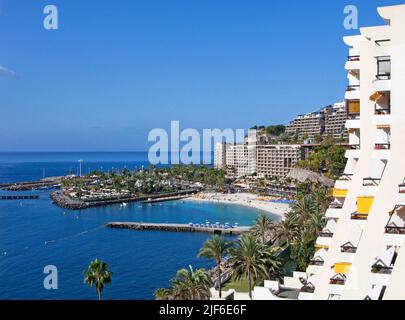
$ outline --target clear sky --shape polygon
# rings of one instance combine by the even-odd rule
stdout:
[[[341,37],[358,32],[345,30],[343,25],[345,5],[352,4],[359,8],[359,26],[384,24],[375,8],[379,6],[398,4],[405,1],[373,0],[350,1],[300,0],[102,0],[0,0],[0,151],[132,151],[145,150],[151,145],[147,141],[148,131],[154,128],[168,128],[171,120],[179,120],[182,128],[247,128],[256,124],[273,124],[286,123],[297,114],[308,112],[342,99],[347,82],[344,64],[348,53]],[[59,30],[45,30],[43,26],[43,7],[48,4],[55,4],[59,11]]]

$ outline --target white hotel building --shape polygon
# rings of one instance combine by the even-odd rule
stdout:
[[[326,213],[327,225],[316,243],[316,252],[306,272],[297,272],[291,277],[285,277],[283,286],[273,281],[266,281],[264,287],[254,287],[253,298],[259,300],[278,300],[281,296],[276,293],[286,289],[299,290],[298,299],[305,300],[376,300],[405,299],[405,186],[404,182],[405,174],[405,5],[378,8],[378,12],[385,22],[383,26],[362,28],[358,36],[345,37],[344,42],[349,46],[349,57],[345,67],[348,72],[349,85],[346,96],[350,117],[346,124],[348,130],[351,148],[346,152],[347,162],[344,174],[336,183],[333,193],[334,200]]]

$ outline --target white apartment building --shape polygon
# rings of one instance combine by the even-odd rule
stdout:
[[[344,175],[337,181],[333,190],[334,199],[325,215],[327,222],[326,226],[316,242],[316,252],[306,272],[295,272],[293,277],[285,277],[283,288],[300,290],[298,300],[405,300],[404,284],[405,264],[405,160],[405,5],[378,8],[378,12],[385,22],[384,26],[361,28],[359,36],[344,37],[344,42],[349,46],[349,57],[345,67],[348,72],[349,86],[345,94],[349,116],[346,126],[349,131],[349,140],[350,148],[346,153],[347,162]],[[277,300],[281,298],[276,294],[281,286],[275,281],[266,281],[264,287],[254,287],[253,298],[259,300]]]
[[[257,173],[259,177],[266,178],[274,178],[272,177],[282,178],[286,177],[290,171],[295,165],[298,161],[303,159],[303,150],[300,145],[257,145]]]
[[[214,167],[219,170],[225,169],[226,167],[226,144],[222,143],[216,143],[214,147]]]
[[[243,143],[245,144],[230,144],[226,145],[226,164],[227,174],[231,176],[237,177],[241,177],[250,176],[255,174],[257,170],[256,163],[256,144]]]

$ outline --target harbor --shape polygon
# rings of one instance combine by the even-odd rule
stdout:
[[[156,223],[148,223],[126,222],[110,222],[106,224],[106,227],[114,229],[125,229],[141,231],[153,230],[154,231],[181,232],[185,232],[196,233],[196,232],[203,233],[222,234],[227,235],[240,235],[249,232],[251,228],[249,227],[243,227],[235,226],[231,227],[224,226],[222,227],[217,224],[216,225],[192,224],[178,224]]]

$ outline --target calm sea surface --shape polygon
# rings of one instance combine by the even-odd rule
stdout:
[[[174,233],[152,231],[144,232],[106,229],[103,225],[108,221],[122,221],[187,223],[191,222],[200,223],[207,221],[237,223],[244,225],[251,225],[259,211],[239,206],[182,201],[175,201],[153,206],[141,206],[137,203],[130,204],[125,208],[115,205],[78,211],[71,211],[59,208],[51,203],[48,191],[32,191],[24,193],[41,195],[39,200],[10,201],[0,201],[0,299],[97,299],[95,289],[83,284],[83,271],[93,259],[98,258],[107,261],[113,273],[113,282],[104,290],[104,298],[109,299],[152,299],[154,289],[168,285],[169,279],[173,277],[178,269],[192,265],[196,267],[211,267],[213,263],[196,258],[199,248],[210,235],[202,234]],[[78,169],[77,159],[84,159],[83,172],[87,174],[90,170],[135,169],[148,165],[146,153],[0,153],[0,182],[22,181],[38,179],[47,176],[65,175],[70,172],[76,173]],[[58,269],[58,290],[49,291],[44,289],[43,284],[44,277],[43,270],[46,265],[55,265]],[[0,194],[8,194],[4,190]]]

